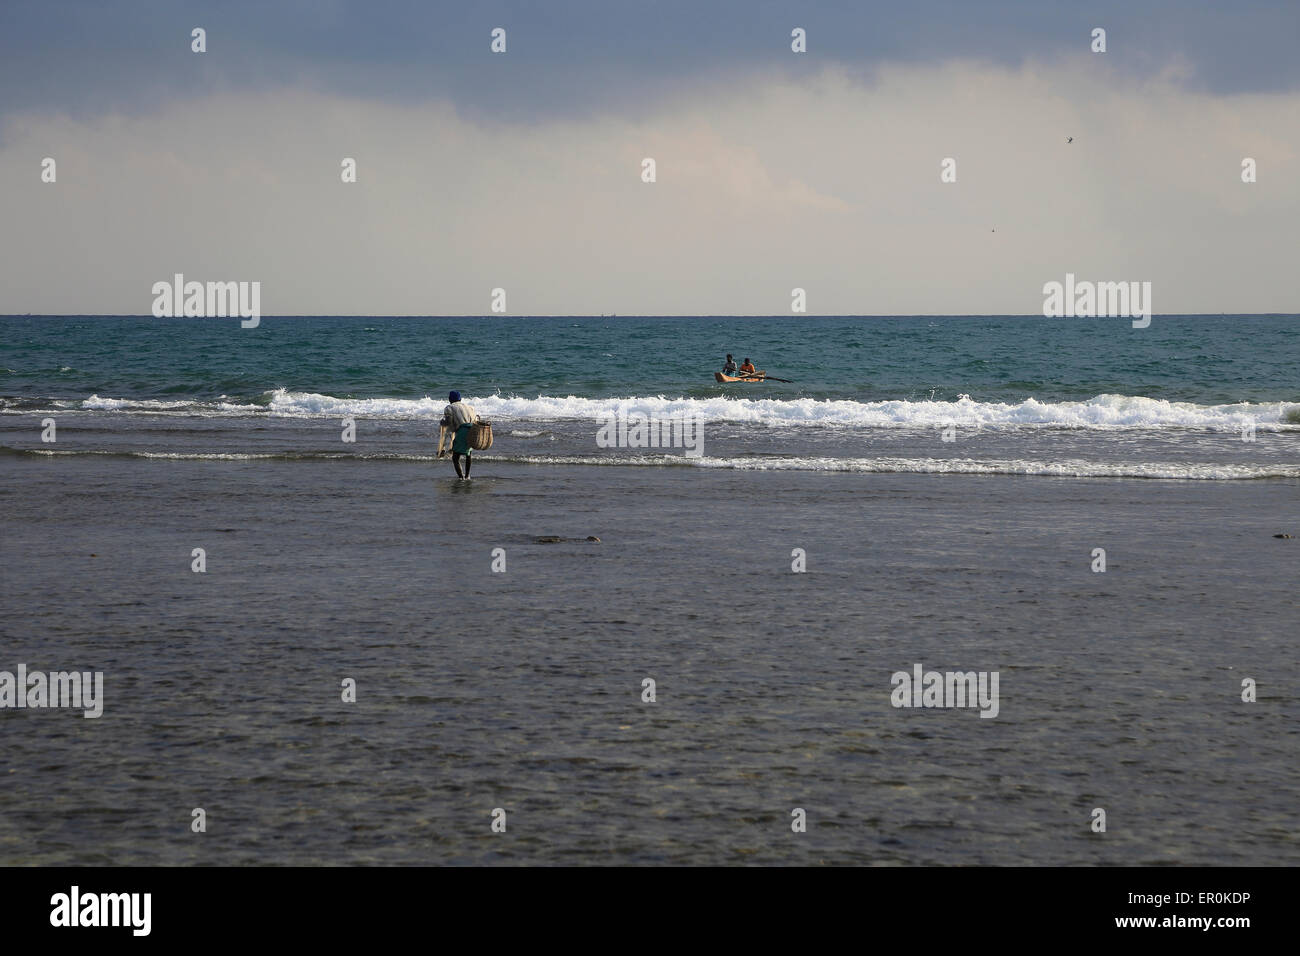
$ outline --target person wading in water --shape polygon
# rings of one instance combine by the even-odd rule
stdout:
[[[452,444],[452,459],[458,478],[462,480],[470,480],[470,471],[472,463],[469,435],[471,427],[479,420],[475,410],[461,399],[459,392],[451,391],[449,395],[449,404],[445,407],[441,424],[451,430],[454,436]],[[463,474],[460,460],[463,455],[465,460]]]

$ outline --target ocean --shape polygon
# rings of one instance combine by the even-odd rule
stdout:
[[[1295,383],[1300,327],[1295,317],[1161,317],[1146,329],[1133,329],[1128,320],[1049,320],[1023,317],[869,318],[311,318],[269,319],[255,330],[224,320],[105,318],[4,318],[0,380],[8,446],[59,453],[112,452],[142,455],[428,458],[448,391],[454,388],[498,426],[491,461],[536,464],[690,466],[701,468],[1235,479],[1300,476],[1294,442],[1300,427],[1300,387]],[[597,446],[594,435],[603,416],[639,414],[662,419],[701,417],[707,425],[700,457]],[[712,377],[729,351],[792,383],[716,384]],[[85,439],[72,446],[43,447],[23,416],[62,414]],[[360,420],[355,443],[342,444],[340,420]]]
[[[0,709],[0,863],[137,864],[1297,864],[1300,571],[1300,316],[1155,316],[1144,330],[1126,320],[1023,317],[267,317],[253,330],[233,319],[0,317],[0,496],[4,525],[0,670],[103,671],[103,716],[40,708]],[[493,422],[495,441],[464,484],[432,451],[449,389]],[[897,675],[921,672],[999,674],[996,716],[974,706],[898,706]],[[694,422],[692,448],[601,441],[601,427],[613,422]],[[791,382],[715,384],[726,352]]]

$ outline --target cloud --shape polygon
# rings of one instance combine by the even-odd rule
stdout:
[[[1300,89],[1300,59],[1294,55],[1300,8],[1293,0],[1243,0],[1218,6],[1175,0],[1092,0],[1086,5],[1023,0],[916,0],[912,2],[784,2],[659,0],[651,6],[594,0],[482,0],[472,3],[413,0],[277,0],[231,0],[216,5],[206,0],[63,0],[8,0],[0,8],[0,112],[59,111],[79,116],[152,111],[167,101],[224,93],[267,92],[293,87],[399,105],[449,101],[464,115],[517,121],[616,112],[635,118],[654,111],[658,103],[723,77],[759,72],[768,80],[800,80],[829,67],[867,73],[887,64],[925,66],[963,58],[1017,70],[1030,60],[1050,61],[1086,50],[1094,26],[1108,30],[1107,64],[1138,82],[1160,74],[1172,60],[1185,64],[1187,87],[1218,95]],[[489,31],[506,27],[510,41],[505,56],[489,53]],[[794,25],[808,30],[808,54],[795,57],[788,46]],[[208,53],[190,53],[190,30],[200,25],[208,32]]]
[[[633,117],[617,111],[514,122],[465,115],[450,97],[424,103],[383,103],[306,88],[231,92],[91,118],[26,114],[4,123],[0,148],[0,195],[8,225],[0,239],[0,312],[149,313],[151,284],[180,271],[195,279],[261,280],[265,314],[486,314],[491,288],[505,287],[513,314],[780,314],[789,310],[791,288],[804,287],[813,314],[1029,313],[1041,310],[1043,283],[1073,272],[1085,279],[1153,281],[1156,312],[1300,311],[1291,281],[1300,183],[1300,93],[1213,96],[1161,75],[1137,84],[1093,55],[1006,67],[981,61],[884,66],[869,74],[834,66],[795,79],[750,73],[721,77]],[[1238,170],[1245,155],[1259,163],[1259,183],[1243,185]],[[58,183],[38,181],[43,156],[58,160]],[[343,157],[358,160],[360,182],[339,182]],[[940,160],[957,159],[958,182],[940,183]],[[656,158],[658,182],[641,182],[641,158]]]

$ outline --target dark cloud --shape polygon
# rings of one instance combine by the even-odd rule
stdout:
[[[963,56],[1008,65],[1086,52],[1093,26],[1109,31],[1105,68],[1149,76],[1177,59],[1192,68],[1191,87],[1221,94],[1288,90],[1300,86],[1300,60],[1292,50],[1300,31],[1300,2],[1251,0],[1218,5],[1175,0],[1079,3],[930,0],[923,2],[776,2],[760,0],[655,0],[646,4],[613,0],[543,0],[448,3],[389,0],[359,2],[238,0],[219,4],[170,0],[113,3],[6,0],[0,7],[0,111],[55,110],[81,115],[112,109],[136,112],[173,97],[294,85],[406,103],[448,95],[466,115],[522,119],[614,109],[634,112],[665,94],[720,74],[780,71],[794,75],[834,62],[865,71],[883,62],[928,62]],[[509,51],[504,57],[488,53],[489,30],[497,25],[508,29]],[[811,53],[799,58],[788,52],[792,26],[807,28]],[[189,52],[189,31],[197,25],[208,30],[208,53],[200,57]]]

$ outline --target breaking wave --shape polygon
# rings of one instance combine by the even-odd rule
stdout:
[[[662,396],[631,396],[623,398],[466,396],[484,417],[513,422],[596,420],[617,415],[639,414],[661,418],[689,416],[712,422],[776,426],[891,428],[946,425],[992,427],[1043,427],[1072,429],[1181,428],[1239,431],[1248,426],[1266,430],[1300,430],[1300,405],[1288,403],[1241,403],[1211,406],[1134,396],[1103,394],[1083,401],[1043,402],[1030,397],[1019,403],[981,402],[964,395],[955,401],[893,400],[870,402],[830,399],[671,398]],[[265,415],[294,418],[355,416],[364,418],[438,420],[446,403],[443,399],[346,398],[280,389],[266,393],[263,403],[181,402],[103,398],[95,395],[78,403],[81,409],[165,414],[186,413],[204,415]]]

